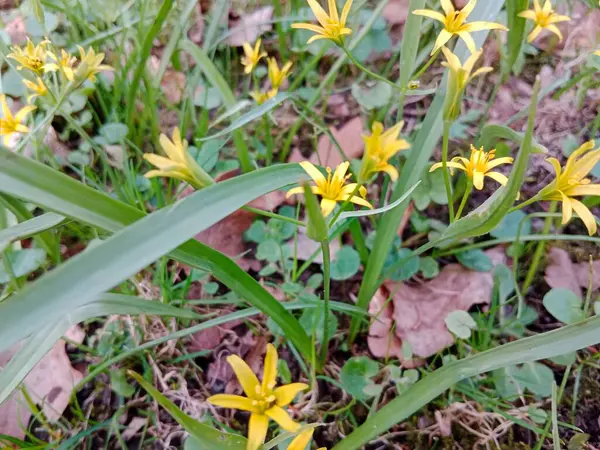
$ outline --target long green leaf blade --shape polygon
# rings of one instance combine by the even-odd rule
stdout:
[[[48,213],[41,216],[36,217],[4,230],[0,230],[0,252],[13,241],[24,239],[31,236],[54,227],[65,221],[65,217],[54,213]]]

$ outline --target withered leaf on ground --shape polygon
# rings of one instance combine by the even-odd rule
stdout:
[[[272,18],[273,14],[273,6],[266,6],[261,8],[260,8],[249,14],[245,14],[238,20],[230,24],[230,28],[232,33],[227,42],[231,46],[239,47],[248,42],[252,44],[260,37],[262,33],[272,30],[272,25],[268,23]]]
[[[405,23],[408,16],[409,4],[409,0],[389,0],[383,10],[382,15],[390,25],[399,25]]]
[[[36,404],[41,405],[44,415],[49,421],[54,422],[60,418],[69,404],[74,385],[78,383],[83,377],[81,373],[73,368],[65,349],[65,341],[60,340],[54,346],[31,371],[23,382],[29,395]],[[24,432],[32,415],[23,394],[19,391],[15,391],[7,401],[0,405],[0,433],[20,439],[24,439]],[[71,340],[78,343],[83,342],[84,332],[78,327],[73,327],[64,335]],[[18,351],[20,345],[0,355],[0,366],[4,367]]]
[[[565,288],[570,290],[582,298],[590,282],[590,264],[586,262],[578,263],[573,263],[569,254],[566,250],[559,248],[551,248],[548,253],[548,263],[545,273],[545,279],[548,285],[552,288]],[[593,291],[600,289],[600,260],[592,262],[592,268],[593,274],[591,277]]]
[[[413,354],[419,358],[426,358],[435,354],[454,343],[454,338],[446,327],[445,318],[453,311],[468,311],[473,305],[490,303],[494,283],[492,273],[476,272],[457,264],[450,264],[443,268],[439,276],[428,282],[424,282],[419,285],[409,285],[405,283],[386,282],[380,295],[374,297],[370,306],[370,313],[377,316],[370,328],[368,342],[371,353],[376,357],[397,356],[402,362],[404,358],[402,350],[403,341],[409,343]],[[504,263],[506,259],[503,247],[486,251],[495,264]],[[392,295],[392,300],[386,303],[387,296]]]

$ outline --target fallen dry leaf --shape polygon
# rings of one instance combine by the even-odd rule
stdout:
[[[272,25],[268,23],[272,18],[273,14],[273,6],[266,6],[261,8],[260,8],[249,14],[245,14],[235,21],[229,24],[232,32],[232,33],[227,42],[231,46],[241,47],[245,42],[254,43],[263,33],[272,30]]]
[[[9,35],[12,45],[20,46],[26,43],[27,34],[26,27],[22,16],[17,16],[10,21],[6,23],[5,28],[6,33]]]
[[[397,25],[404,24],[408,16],[409,4],[409,0],[389,0],[383,10],[382,15],[390,25]]]
[[[359,158],[362,154],[364,147],[364,142],[362,138],[364,132],[362,122],[360,117],[355,117],[339,129],[332,127],[331,132],[338,142],[348,160]],[[343,160],[338,150],[329,137],[325,134],[319,138],[318,142],[317,153],[311,155],[310,161],[314,164],[318,164],[320,162],[322,166],[337,167]]]
[[[184,73],[172,70],[167,70],[161,82],[161,88],[168,102],[174,105],[179,104],[183,96],[186,85],[186,77]]]
[[[32,399],[39,405],[43,406],[44,415],[49,421],[54,422],[58,420],[68,406],[73,388],[83,377],[81,373],[73,368],[65,349],[65,340],[60,340],[54,346],[31,371],[27,376],[23,383]],[[21,392],[16,390],[7,401],[0,405],[0,434],[5,434],[20,439],[24,439],[24,432],[32,415]],[[83,342],[84,333],[77,325],[65,333],[65,337],[79,343]],[[0,355],[0,366],[4,367],[18,350],[20,345]]]
[[[383,283],[386,290],[374,297],[370,306],[370,314],[379,316],[370,327],[368,342],[370,351],[376,357],[396,356],[403,362],[402,349],[403,340],[409,343],[415,357],[426,358],[435,354],[454,343],[454,337],[447,329],[445,319],[449,313],[459,310],[468,311],[473,305],[490,303],[494,283],[492,273],[476,272],[465,268],[458,264],[450,264],[443,269],[438,277],[430,281],[414,286],[403,283],[389,282]],[[504,263],[506,259],[503,247],[486,251],[495,264]],[[388,293],[393,296],[392,301],[386,304]]]
[[[148,418],[138,417],[134,417],[127,426],[127,428],[123,431],[122,435],[123,441],[127,441],[133,438],[148,422]]]
[[[548,285],[552,288],[565,288],[570,290],[580,297],[583,297],[583,289],[586,291],[590,280],[590,264],[585,262],[581,263],[573,263],[567,251],[560,248],[551,248],[548,254],[548,263],[545,273],[545,279]],[[592,289],[596,290],[600,289],[600,261],[593,261],[592,266],[593,274],[592,279]]]
[[[212,350],[220,344],[221,344],[226,336],[232,333],[232,329],[241,324],[242,320],[234,320],[227,323],[194,333],[190,337],[190,342],[187,348],[192,352],[196,352],[206,350]]]
[[[197,44],[201,44],[202,42],[205,26],[204,20],[202,12],[202,8],[199,3],[195,8],[195,14],[193,23],[188,32],[188,38],[193,42]]]

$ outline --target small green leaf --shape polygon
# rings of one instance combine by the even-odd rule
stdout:
[[[390,100],[393,94],[393,90],[391,86],[383,82],[378,81],[367,87],[361,86],[355,82],[352,86],[352,94],[359,104],[366,109],[370,111],[376,109],[385,107]]]
[[[589,447],[586,445],[591,437],[589,434],[581,433],[576,433],[569,441],[567,446],[567,450],[583,450]]]
[[[552,384],[554,381],[554,373],[549,367],[537,362],[525,363],[522,368],[518,369],[515,375],[515,379],[519,382],[532,393],[541,397],[550,397],[552,393]]]
[[[261,260],[265,260],[269,262],[274,263],[282,260],[282,249],[279,243],[271,239],[265,241],[260,243],[257,248],[256,255],[257,259]]]
[[[102,136],[106,139],[108,144],[117,144],[125,140],[127,136],[129,131],[127,125],[120,123],[109,123],[102,126],[99,131],[101,136]]]
[[[331,279],[340,281],[348,279],[357,274],[360,268],[360,255],[355,249],[349,246],[343,246],[336,254],[331,266]]]
[[[419,257],[411,256],[413,252],[409,249],[403,248],[394,253],[393,258],[389,258],[391,265],[397,261],[403,261],[402,265],[389,276],[394,281],[404,281],[409,279],[418,273],[420,265]]]
[[[489,233],[494,237],[499,239],[506,238],[512,238],[516,237],[521,221],[526,218],[526,214],[520,210],[511,213],[504,217],[498,226]],[[521,227],[520,237],[531,234],[531,220],[526,220]]]
[[[114,392],[126,398],[131,397],[135,393],[135,389],[132,385],[128,383],[125,371],[124,369],[120,369],[116,370],[110,370],[110,386]]]
[[[8,255],[8,259],[15,277],[21,277],[27,275],[36,270],[46,261],[46,253],[43,249],[33,248],[25,249],[13,251]],[[11,280],[9,273],[6,272],[4,264],[0,264],[0,283],[7,283]]]
[[[576,352],[572,352],[568,353],[551,358],[548,359],[555,364],[563,366],[567,366],[571,365],[575,363],[577,359]]]
[[[344,365],[340,374],[340,381],[343,387],[347,392],[358,400],[366,400],[372,396],[365,393],[365,388],[373,384],[371,378],[378,374],[379,368],[378,363],[367,357],[361,356],[350,358]]]
[[[306,287],[310,289],[315,290],[319,288],[322,285],[323,281],[323,275],[319,273],[317,273],[310,276],[306,283]]]
[[[464,266],[470,269],[480,272],[490,272],[493,268],[493,264],[489,256],[481,250],[475,249],[459,253],[456,256],[459,262]]]
[[[456,336],[461,339],[469,339],[471,336],[471,331],[477,329],[477,324],[468,312],[459,310],[451,312],[445,319],[445,322],[448,329],[451,332]]]
[[[531,405],[528,409],[528,413],[530,418],[534,423],[541,424],[545,424],[547,420],[548,416],[547,412],[545,410],[532,406]]]
[[[310,309],[305,309],[302,314],[299,320],[300,325],[306,330],[309,335],[311,335],[314,329],[316,339],[319,343],[322,342],[323,336],[324,321],[323,318],[323,308],[312,308]],[[328,319],[328,335],[333,336],[337,330],[339,322],[336,316],[330,312]]]
[[[557,289],[553,289],[544,296],[543,303],[545,308],[553,317],[562,322],[567,324],[571,324],[579,322],[585,319],[585,316],[582,309],[583,307],[583,302],[578,296],[568,289],[559,288]]]
[[[253,222],[251,226],[244,234],[245,240],[259,244],[263,242],[267,239],[267,228],[265,223],[261,220],[256,220],[258,221]]]
[[[284,384],[288,384],[292,383],[292,376],[291,372],[287,363],[284,359],[279,359],[278,362],[277,367],[277,371],[278,375],[283,383]]]
[[[219,284],[215,282],[208,282],[203,285],[203,292],[209,295],[213,295],[216,294],[219,288]]]
[[[423,257],[419,259],[419,269],[422,273],[425,278],[430,279],[434,278],[439,275],[440,271],[439,264],[434,258],[430,257]]]

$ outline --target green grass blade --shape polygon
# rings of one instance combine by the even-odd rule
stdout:
[[[267,114],[292,96],[286,93],[279,93],[276,97],[270,99],[258,107],[251,110],[235,120],[226,128],[212,135],[196,139],[197,142],[203,142],[224,136],[232,133],[253,121]],[[233,106],[238,107],[239,103]]]
[[[525,41],[526,19],[519,17],[519,13],[527,9],[530,0],[507,0],[507,24],[509,29],[508,34],[507,50],[506,73],[509,74],[513,69],[518,59]]]
[[[136,380],[184,429],[190,434],[194,441],[198,442],[200,448],[207,450],[246,450],[247,439],[241,436],[221,432],[214,428],[203,424],[194,419],[183,412],[178,407],[138,374],[128,370],[128,374]]]
[[[483,147],[488,150],[494,148],[495,144],[500,140],[508,140],[520,145],[522,144],[524,138],[524,134],[517,132],[506,126],[500,125],[488,125],[483,128],[477,147]],[[546,147],[536,142],[532,137],[531,148],[532,153],[548,154],[548,150]]]
[[[64,221],[65,217],[54,213],[48,213],[41,216],[33,218],[14,226],[4,230],[0,230],[0,252],[11,243],[17,240],[21,240],[52,228],[58,225]]]
[[[174,0],[163,0],[163,1],[158,13],[146,35],[139,56],[139,60],[129,88],[126,105],[126,119],[130,129],[132,128],[134,116],[133,112],[136,104],[135,99],[141,84],[143,74],[146,69],[146,63],[150,55],[153,45],[154,40],[160,31],[165,20],[171,10]]]
[[[31,370],[66,332],[69,328],[76,324],[92,318],[116,314],[123,315],[139,315],[143,314],[193,319],[200,319],[199,315],[190,310],[167,305],[158,302],[130,296],[114,294],[104,294],[99,299],[81,307],[60,318],[57,322],[44,328],[31,336],[13,357],[0,373],[0,405],[4,402],[17,387]]]
[[[359,427],[343,440],[334,446],[332,450],[357,450],[371,440],[381,435],[395,425],[407,419],[413,414],[457,383],[468,378],[492,371],[499,368],[555,357],[600,343],[600,317],[594,317],[585,321],[556,330],[520,340],[480,353],[450,364],[434,372],[415,384],[406,392],[397,397],[370,417]]]
[[[445,94],[445,81],[430,107],[422,127],[417,136],[405,165],[411,170],[403,170],[400,178],[394,189],[390,201],[394,201],[401,197],[409,187],[414,185],[418,180],[430,159],[434,149],[442,135],[443,128],[442,111]],[[386,213],[378,227],[376,237],[370,257],[366,267],[357,302],[357,306],[367,309],[368,304],[379,285],[380,276],[389,250],[399,225],[405,213],[408,202]],[[470,17],[474,21],[493,21],[502,9],[504,0],[491,2],[479,2]],[[468,51],[462,42],[458,42],[455,53],[463,62],[466,58]],[[481,47],[487,36],[488,31],[481,31],[474,35],[477,46]],[[350,341],[354,340],[359,330],[359,324],[355,319],[351,325]]]
[[[204,50],[189,40],[184,40],[180,45],[183,50],[190,54],[196,61],[198,65],[212,86],[218,89],[220,93],[226,108],[233,108],[237,105],[237,100],[232,90],[212,61]],[[238,157],[243,172],[248,172],[254,169],[250,159],[249,150],[244,139],[243,134],[240,130],[235,130],[232,135],[237,152]]]
[[[4,160],[7,164],[0,164],[0,189],[18,195],[56,212],[80,219],[114,232],[133,222],[139,221],[93,249],[77,256],[0,305],[1,337],[6,336],[7,346],[35,331],[35,322],[27,320],[27,305],[39,316],[47,315],[47,319],[60,314],[61,307],[73,306],[72,299],[90,298],[93,292],[99,293],[110,288],[191,237],[254,198],[290,183],[306,180],[306,175],[299,165],[293,164],[273,167],[239,177],[202,190],[183,200],[173,207],[164,209],[142,219],[143,214],[38,163],[0,149],[0,161]],[[173,256],[181,261],[211,272],[248,301],[275,320],[286,332],[288,337],[304,355],[310,355],[311,350],[305,332],[292,315],[248,274],[227,257],[195,241],[190,241],[174,252]],[[110,268],[102,267],[99,260],[110,261]],[[41,291],[50,301],[38,302]],[[96,274],[88,272],[93,266],[100,271]],[[79,272],[87,265],[87,274]],[[3,152],[8,152],[9,158],[3,158]],[[128,249],[128,255],[123,254],[123,247]],[[9,324],[11,316],[17,320]],[[66,283],[63,277],[72,277]]]

